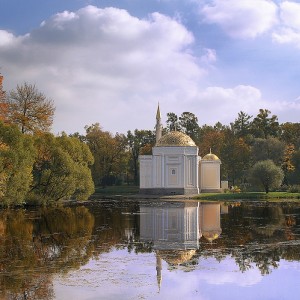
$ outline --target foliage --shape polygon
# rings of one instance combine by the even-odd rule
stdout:
[[[68,137],[63,133],[62,136],[56,137],[50,134],[40,134],[35,139],[35,146],[37,150],[37,157],[34,164],[33,173],[34,179],[30,194],[30,199],[42,199],[46,201],[57,201],[61,199],[66,199],[73,198],[79,200],[86,200],[94,191],[94,186],[89,168],[93,162],[93,157],[87,146],[76,138]]]
[[[251,122],[252,116],[251,116],[246,113],[242,111],[238,113],[238,117],[239,118],[235,119],[234,123],[231,124],[233,130],[236,136],[245,138],[251,131]]]
[[[239,137],[234,134],[231,130],[226,130],[224,138],[224,142],[222,146],[221,151],[222,165],[223,163],[222,170],[223,178],[228,179],[234,186],[239,178],[240,179],[240,183],[244,183],[246,179],[246,173],[249,168],[250,164],[250,151],[251,151],[250,147],[246,142],[243,137]]]
[[[251,126],[251,130],[253,134],[256,138],[263,138],[265,139],[269,137],[275,137],[279,136],[280,132],[280,127],[278,121],[278,117],[275,115],[269,116],[271,112],[269,110],[265,109],[260,109],[258,115],[254,118],[252,123]]]
[[[199,132],[198,118],[192,113],[190,112],[183,112],[179,118],[179,125],[181,129],[181,131],[190,136],[193,140],[197,140]]]
[[[0,120],[0,201],[2,205],[19,204],[23,203],[32,181],[32,163],[33,165],[35,151],[33,147],[32,137],[21,134],[19,130],[14,126],[4,125]]]
[[[55,109],[52,101],[47,99],[45,95],[37,90],[35,86],[25,82],[23,85],[18,85],[16,89],[11,91],[7,99],[8,115],[7,119],[10,123],[15,124],[19,127],[22,133],[36,133],[40,131],[49,131],[52,124]]]
[[[282,169],[280,167],[276,166],[272,160],[263,160],[265,161],[260,161],[255,164],[250,171],[249,177],[250,181],[252,181],[254,185],[258,186],[262,186],[265,190],[266,194],[267,193],[269,192],[271,188],[275,188],[280,186],[283,180],[284,176]]]
[[[286,144],[290,145],[294,145],[294,147],[298,149],[300,146],[300,123],[295,123],[287,122],[280,125],[281,129],[281,140],[285,142]]]
[[[138,184],[138,180],[139,169],[138,158],[140,154],[145,153],[143,150],[150,147],[148,146],[154,146],[155,142],[155,135],[153,131],[147,130],[140,130],[136,129],[133,133],[130,131],[127,132],[127,136],[128,146],[130,154],[130,169],[132,170],[135,184]]]
[[[91,169],[92,169],[92,173],[93,179],[96,185],[100,185],[105,186],[111,182],[109,182],[110,178],[115,179],[122,176],[128,164],[128,156],[125,150],[127,142],[126,137],[121,134],[117,134],[114,136],[109,132],[103,131],[98,123],[85,127],[86,131],[85,139],[88,146],[89,146],[90,150],[94,157],[94,164]]]
[[[174,131],[176,130],[180,131],[179,120],[178,122],[178,117],[175,113],[171,112],[169,113],[167,113],[167,119],[166,123],[167,129],[170,133],[170,131]]]
[[[6,100],[6,93],[3,89],[2,83],[3,81],[3,77],[4,76],[0,75],[0,120],[5,121],[7,116],[7,104],[5,100]]]
[[[252,157],[254,162],[256,162],[269,159],[273,161],[278,166],[282,164],[283,155],[284,155],[285,146],[284,142],[281,141],[277,138],[271,137],[267,137],[269,138],[256,138],[253,140],[252,149]]]

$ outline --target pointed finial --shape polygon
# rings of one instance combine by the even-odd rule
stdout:
[[[157,111],[156,118],[158,120],[162,119],[161,118],[161,114],[160,111],[159,102],[158,103]]]

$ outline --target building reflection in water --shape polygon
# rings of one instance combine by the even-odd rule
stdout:
[[[140,203],[140,238],[142,242],[152,242],[156,255],[156,267],[158,284],[160,288],[162,277],[162,259],[166,261],[169,265],[177,265],[185,263],[192,259],[199,247],[200,239],[203,236],[207,241],[211,242],[219,237],[222,231],[220,223],[221,203],[180,202],[162,202],[158,203]]]

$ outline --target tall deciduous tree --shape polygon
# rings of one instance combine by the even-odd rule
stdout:
[[[8,111],[8,118],[7,116],[9,122],[17,125],[20,129],[22,133],[32,133],[49,131],[52,124],[55,108],[52,100],[47,99],[45,95],[37,90],[35,86],[25,82],[23,85],[18,85],[16,89],[10,92],[7,99]]]
[[[250,171],[249,178],[252,183],[257,186],[262,186],[264,189],[267,194],[272,188],[276,188],[280,186],[282,182],[284,177],[284,173],[280,167],[276,166],[272,160],[267,160],[263,161],[260,161],[255,164]]]
[[[238,183],[244,183],[246,180],[246,175],[245,177],[246,172],[249,168],[250,164],[250,146],[246,143],[244,138],[236,136],[232,130],[226,130],[224,140],[221,150],[222,170],[223,177],[227,178],[231,182],[232,186]]]
[[[287,144],[293,144],[296,148],[300,148],[300,123],[295,123],[287,122],[282,124],[281,125],[281,139]]]
[[[86,131],[86,142],[94,156],[95,162],[92,168],[92,173],[95,184],[104,186],[111,182],[109,179],[112,175],[115,179],[124,172],[125,165],[124,161],[126,156],[125,149],[127,144],[127,140],[125,136],[121,134],[117,134],[114,136],[109,132],[103,131],[98,123],[85,127]]]

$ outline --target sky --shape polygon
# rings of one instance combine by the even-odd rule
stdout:
[[[204,124],[213,125],[217,122],[228,125],[236,119],[240,110],[255,117],[261,108],[267,109],[277,116],[280,123],[289,122],[300,122],[300,1],[262,0],[73,0],[0,0],[0,72],[4,77],[3,88],[8,92],[25,83],[35,84],[36,88],[54,102],[56,109],[52,130],[53,134],[84,132],[84,127],[98,122],[104,131],[124,133],[136,129],[154,129],[156,112],[159,103],[164,126],[169,112],[174,112],[179,116],[184,112],[194,112],[200,126]]]

